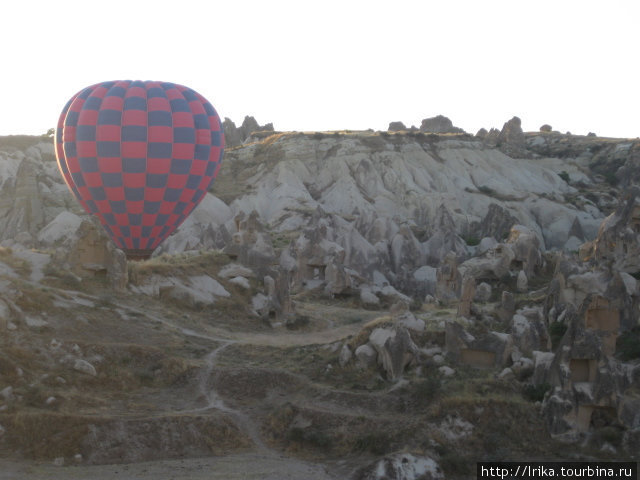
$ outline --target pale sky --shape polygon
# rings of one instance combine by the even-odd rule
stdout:
[[[221,115],[240,124],[245,115],[252,115],[261,123],[273,122],[277,130],[385,129],[392,120],[420,126],[421,119],[443,114],[471,134],[482,128],[500,127],[515,114],[521,118],[525,131],[537,130],[546,122],[556,130],[584,135],[591,131],[601,136],[640,137],[640,2],[636,0],[468,0],[344,0],[336,1],[240,0],[114,0],[97,2],[90,0],[12,1],[0,5],[0,134],[39,134],[56,125],[59,113],[69,98],[82,88],[101,81],[127,79],[170,81],[188,86],[205,96]]]

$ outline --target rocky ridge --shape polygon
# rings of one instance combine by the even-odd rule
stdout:
[[[148,263],[128,263],[93,220],[88,218],[67,191],[56,168],[51,141],[35,137],[0,138],[0,329],[7,334],[0,359],[0,413],[20,411],[25,401],[32,402],[28,381],[46,385],[54,394],[33,398],[39,408],[53,408],[65,396],[52,386],[70,380],[75,386],[94,378],[117,382],[104,369],[117,359],[108,347],[85,340],[74,346],[72,322],[86,322],[99,312],[115,326],[136,316],[161,324],[173,346],[175,332],[209,342],[215,337],[225,352],[260,362],[272,361],[259,356],[264,341],[271,345],[283,332],[331,333],[333,341],[312,354],[326,363],[315,374],[325,383],[357,375],[357,382],[370,382],[377,377],[390,389],[385,402],[414,402],[401,396],[421,387],[418,403],[432,401],[440,385],[456,385],[476,371],[494,371],[492,388],[514,389],[541,402],[539,417],[552,439],[587,444],[603,455],[629,459],[638,451],[638,356],[632,339],[637,337],[640,292],[637,281],[640,216],[635,186],[638,141],[564,135],[548,130],[524,134],[516,117],[503,130],[474,136],[456,131],[432,134],[395,125],[392,132],[268,132],[238,137],[245,143],[229,148],[212,192]],[[283,382],[274,378],[263,397],[242,392],[224,397],[236,407],[193,423],[229,435],[231,449],[249,445],[252,435],[237,418],[238,407],[252,405],[253,417],[267,431],[272,445],[317,449],[339,432],[340,421],[321,417],[328,407],[322,401],[350,412],[349,395],[322,389],[319,403],[296,400],[293,377]],[[445,450],[473,438],[484,418],[458,407],[448,412],[450,417],[425,417],[439,434],[426,441],[400,416],[396,420],[412,434],[408,443],[426,455],[404,456],[376,447],[376,440],[362,435],[353,445],[365,445],[376,453],[394,455],[376,460],[353,478],[371,478],[381,468],[400,476],[403,468],[416,472],[428,467],[433,479],[441,475],[434,458],[455,473]],[[139,438],[145,424],[107,422],[81,443],[84,460],[111,461],[124,427],[140,442],[129,460],[147,459],[153,449]],[[185,372],[205,370],[190,356],[191,368],[172,358],[162,358],[154,385],[159,388],[177,381],[193,386],[194,375]],[[35,382],[36,368],[27,364],[15,348],[44,341],[37,347],[65,373]],[[210,333],[210,311],[221,319],[230,307],[234,320],[218,320],[248,344],[261,346],[245,350]],[[151,428],[164,429],[166,455],[177,453],[170,438],[181,438],[191,427],[174,418]],[[162,305],[184,312],[184,324],[158,314],[142,313],[131,305]],[[348,305],[359,317],[351,324],[347,313],[327,319],[317,313],[329,305]],[[0,446],[20,427],[11,416],[0,416]],[[39,287],[51,293],[49,312],[27,300]],[[205,454],[207,437],[196,434],[189,441],[195,450],[183,454]],[[113,295],[117,302],[77,292],[91,287]],[[87,318],[64,319],[62,311],[75,304]],[[260,411],[251,398],[269,398],[269,411]],[[362,396],[372,403],[366,409],[378,416],[377,395]],[[251,371],[228,367],[221,375],[248,375]],[[342,418],[358,431],[357,415]],[[264,369],[263,376],[282,367],[276,363]],[[319,429],[336,421],[335,431]],[[387,437],[388,449],[400,442]],[[289,404],[273,399],[286,394]],[[249,331],[264,330],[260,339]]]

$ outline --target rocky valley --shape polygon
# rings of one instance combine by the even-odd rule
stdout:
[[[444,117],[427,118],[418,129],[393,122],[387,131],[278,132],[247,117],[240,128],[225,120],[227,147],[220,174],[199,206],[147,261],[128,261],[70,194],[58,170],[51,137],[0,136],[0,464],[6,466],[0,478],[217,478],[400,479],[475,478],[476,461],[638,460],[640,441],[640,140],[561,134],[545,124],[539,132],[523,132],[516,116],[499,129],[467,134]]]

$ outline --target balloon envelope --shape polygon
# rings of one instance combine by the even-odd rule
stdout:
[[[65,182],[87,212],[97,216],[111,238],[131,258],[146,257],[180,225],[206,194],[219,170],[224,148],[224,137],[219,115],[206,99],[188,87],[166,82],[125,80],[105,82],[85,88],[70,99],[60,115],[55,136],[55,149],[59,167]]]

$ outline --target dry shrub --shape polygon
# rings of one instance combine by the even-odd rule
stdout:
[[[10,417],[5,417],[1,420],[6,429],[7,443],[11,448],[20,451],[27,457],[35,459],[49,459],[59,457],[70,457],[80,452],[81,442],[88,431],[87,423],[95,423],[95,419],[90,419],[79,416],[72,416],[46,412],[22,412]]]

